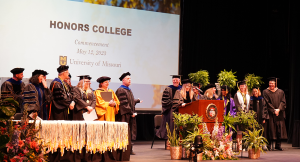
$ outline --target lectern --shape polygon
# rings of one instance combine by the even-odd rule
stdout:
[[[207,127],[209,132],[212,132],[216,118],[218,118],[219,127],[221,125],[224,119],[223,114],[224,116],[224,101],[222,100],[198,100],[188,104],[184,107],[180,107],[179,109],[179,113],[184,114],[184,113],[191,114],[198,114],[198,116],[203,116],[203,122],[206,123]]]

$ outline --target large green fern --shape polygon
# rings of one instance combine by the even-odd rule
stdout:
[[[218,75],[218,82],[219,82],[221,86],[226,85],[232,89],[235,88],[237,80],[237,76],[235,76],[235,73],[237,72],[232,72],[232,70],[230,71],[226,71],[225,68],[223,72],[222,70]]]
[[[200,83],[202,88],[203,87],[204,87],[209,84],[210,78],[209,79],[209,74],[207,70],[199,70],[198,72],[194,73],[192,73],[188,74],[190,80],[191,80],[196,83]]]

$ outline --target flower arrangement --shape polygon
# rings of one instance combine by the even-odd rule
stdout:
[[[209,84],[209,74],[207,70],[199,70],[198,72],[194,73],[192,73],[188,74],[190,80],[191,79],[193,82],[200,83],[202,87],[204,87]]]
[[[5,127],[2,127],[2,130],[5,129],[8,131],[1,131],[1,135],[5,135],[9,137],[9,142],[5,145],[7,149],[6,149],[3,157],[0,161],[7,162],[40,162],[47,161],[47,155],[46,148],[43,144],[43,140],[39,138],[38,139],[37,134],[41,128],[41,122],[37,128],[36,125],[36,120],[35,120],[31,123],[29,123],[29,119],[26,117],[28,116],[27,109],[27,105],[25,105],[25,109],[21,121],[15,122],[11,120],[7,120],[5,123]],[[36,117],[36,113],[34,117],[35,119]]]
[[[211,138],[203,138],[204,147],[203,150],[203,157],[202,155],[203,160],[235,160],[237,159],[232,149],[232,143],[231,139],[232,135],[233,132],[228,133],[224,133],[224,126],[221,126],[219,129],[217,125],[215,125],[214,130],[213,132],[217,132],[218,133],[212,133],[212,134]]]

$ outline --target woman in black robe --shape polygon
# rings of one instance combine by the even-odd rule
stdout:
[[[92,109],[95,109],[96,102],[96,98],[91,88],[90,87],[90,81],[91,77],[87,75],[83,76],[80,76],[80,80],[77,86],[72,88],[73,97],[74,103],[75,101],[75,106],[73,110],[71,112],[72,120],[84,120],[83,115],[83,113],[88,111],[90,112],[94,110]]]
[[[24,88],[24,100],[23,105],[27,106],[28,115],[32,118],[33,118],[33,114],[31,113],[37,113],[37,114],[41,119],[46,120],[48,119],[48,115],[47,104],[50,102],[51,98],[51,93],[47,85],[44,75],[47,75],[48,73],[42,70],[34,70],[36,71],[32,72],[32,76],[29,80],[29,84]]]
[[[173,100],[173,105],[172,110],[173,108],[174,112],[178,112],[178,110],[180,106],[184,107],[187,104],[197,100],[195,95],[192,89],[192,83],[189,79],[186,79],[182,80],[183,85],[181,89],[176,91]]]
[[[262,125],[262,126],[264,129],[263,138],[264,136],[267,140],[268,139],[267,122],[268,124],[269,116],[268,111],[264,99],[261,95],[260,89],[257,87],[253,87],[252,90],[252,96],[250,98],[250,110],[254,110],[252,111],[256,112],[256,119],[258,123],[258,124]]]

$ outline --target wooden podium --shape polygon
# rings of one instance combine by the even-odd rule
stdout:
[[[203,118],[203,122],[206,123],[208,130],[211,133],[213,129],[216,118],[218,118],[218,122],[220,126],[221,125],[224,119],[223,114],[224,116],[224,101],[222,100],[198,100],[189,104],[184,107],[180,107],[179,109],[179,113],[184,114],[184,113],[191,114],[198,114],[198,116],[202,116]]]

